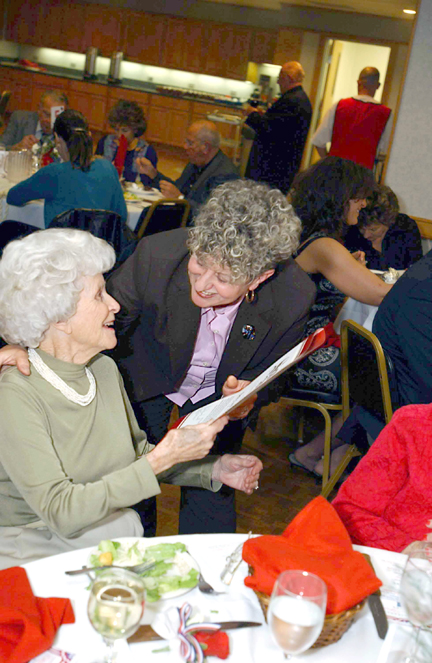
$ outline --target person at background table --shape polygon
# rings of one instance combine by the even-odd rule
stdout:
[[[36,143],[48,140],[54,140],[53,129],[51,123],[51,109],[56,106],[61,106],[68,107],[68,100],[66,94],[60,90],[49,90],[42,94],[37,111],[13,111],[7,127],[0,137],[0,143],[4,145],[9,149],[19,150],[22,149],[31,149]]]
[[[251,106],[247,107],[244,112],[247,116],[246,122],[255,132],[255,137],[252,145],[246,170],[245,177],[258,181],[265,182],[287,194],[294,178],[299,169],[312,115],[312,108],[309,98],[301,86],[306,73],[300,63],[293,61],[285,63],[281,68],[278,79],[278,83],[281,91],[281,97],[265,112],[261,112]]]
[[[424,257],[407,270],[397,282],[378,310],[373,322],[372,332],[379,338],[385,352],[389,355],[394,367],[397,391],[391,398],[400,405],[432,403],[432,251],[429,251]]]
[[[305,332],[305,336],[320,328],[330,325],[335,307],[349,297],[373,306],[379,306],[391,287],[365,267],[363,254],[352,255],[340,242],[347,228],[358,223],[359,212],[366,206],[367,199],[375,190],[375,182],[371,171],[351,161],[336,157],[326,157],[296,177],[289,196],[294,209],[303,224],[300,246],[295,255],[296,262],[311,278],[316,286],[316,298]],[[340,339],[329,326],[332,338],[332,344],[313,353],[294,369],[292,386],[296,391],[303,390],[332,394],[337,398],[340,393]],[[311,442],[297,449],[290,457],[292,463],[322,475],[322,457],[324,446],[324,431]],[[333,432],[337,433],[342,423],[342,416],[333,418]],[[333,465],[345,453],[346,447],[342,447],[334,454]]]
[[[175,182],[158,171],[147,158],[138,158],[136,162],[139,172],[145,174],[151,178],[152,185],[159,188],[162,194],[169,199],[185,198],[191,204],[192,218],[198,212],[199,206],[205,203],[214,189],[221,184],[227,181],[240,178],[233,163],[220,149],[220,135],[214,123],[206,120],[195,121],[188,129],[185,137],[184,148],[189,161],[179,178]]]
[[[109,123],[116,133],[105,136],[99,140],[95,154],[103,156],[111,162],[115,162],[118,151],[119,141],[122,135],[127,139],[127,152],[124,160],[122,176],[128,182],[135,182],[138,175],[145,186],[151,185],[152,181],[146,174],[139,174],[135,162],[136,158],[147,158],[155,169],[158,161],[156,152],[152,146],[147,143],[143,136],[146,130],[147,124],[142,108],[135,101],[119,100],[111,109],[108,116]]]
[[[195,218],[195,227],[162,233],[142,239],[134,253],[109,279],[107,289],[122,305],[118,320],[120,337],[116,357],[138,420],[153,442],[157,442],[166,431],[174,403],[179,406],[181,416],[221,397],[241,389],[301,340],[315,290],[309,278],[290,258],[298,243],[300,223],[286,199],[279,191],[254,182],[238,180],[219,186]],[[183,488],[181,498],[180,533],[236,532],[234,493],[224,488],[217,496],[199,489]],[[213,452],[239,452],[250,407],[243,410],[243,418],[231,422],[218,437]],[[263,391],[258,394],[258,407],[278,396]]]
[[[349,228],[344,239],[344,245],[351,252],[361,250],[365,255],[367,268],[385,271],[391,267],[400,270],[406,269],[423,256],[420,232],[415,221],[405,214],[400,213],[398,200],[396,195],[389,187],[381,185],[369,200],[367,206],[360,212],[358,225]]]
[[[93,157],[93,144],[87,121],[80,112],[68,109],[57,117],[54,126],[54,134],[57,148],[64,162],[47,165],[35,173],[29,178],[12,187],[7,194],[7,204],[21,206],[30,201],[44,198],[44,216],[45,228],[58,214],[76,208],[101,209],[118,213],[126,224],[127,218],[127,210],[117,173],[113,165],[104,159]]]
[[[432,406],[428,404],[403,407],[395,413],[391,421],[382,431],[365,456],[341,487],[335,499],[332,503],[346,527],[353,543],[400,552],[413,547],[416,541],[432,540],[432,487],[430,478],[432,473]]]
[[[227,416],[210,423],[169,432],[155,449],[148,443],[145,432],[139,428],[113,359],[99,353],[116,345],[114,320],[120,306],[106,291],[103,275],[115,262],[114,250],[108,243],[86,232],[73,229],[47,229],[8,244],[0,262],[0,333],[6,340],[30,348],[31,375],[25,377],[15,368],[8,368],[0,377],[0,566],[11,566],[45,556],[97,544],[102,539],[124,536],[142,536],[143,530],[136,512],[125,508],[144,498],[160,492],[159,481],[200,486],[209,490],[219,490],[221,481],[250,493],[257,484],[262,462],[252,456],[206,457],[216,435],[227,423]]]

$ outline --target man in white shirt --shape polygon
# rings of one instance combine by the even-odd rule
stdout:
[[[9,149],[19,150],[20,149],[31,149],[33,145],[37,143],[45,138],[52,137],[51,116],[51,109],[56,106],[61,106],[68,107],[68,100],[66,94],[60,90],[50,90],[43,93],[40,101],[38,111],[16,111],[12,113],[10,120],[6,129],[0,137],[0,142]]]
[[[386,154],[391,130],[390,109],[374,99],[374,95],[380,86],[379,77],[379,71],[373,67],[366,67],[361,71],[357,82],[358,88],[358,95],[347,99],[343,99],[333,105],[328,111],[312,139],[313,144],[322,158],[329,155],[350,159],[372,169],[377,158]],[[329,152],[326,146],[330,141],[331,145]]]

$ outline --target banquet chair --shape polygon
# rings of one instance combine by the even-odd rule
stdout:
[[[135,232],[139,240],[144,236],[155,234],[159,232],[171,230],[186,226],[190,211],[190,204],[187,200],[181,199],[170,200],[166,199],[154,202],[148,209],[144,209],[139,218]]]
[[[49,228],[58,227],[62,227],[75,228],[91,232],[92,234],[105,240],[111,244],[116,252],[117,258],[116,267],[127,258],[136,246],[136,239],[131,230],[127,227],[118,213],[112,211],[80,208],[76,208],[64,212],[56,216],[49,225]]]
[[[342,323],[341,332],[341,383],[342,397],[340,401],[336,396],[323,393],[303,390],[291,390],[287,397],[283,396],[286,403],[294,407],[312,408],[321,412],[325,421],[325,435],[322,486],[321,495],[327,498],[341,477],[352,458],[360,456],[361,452],[355,444],[350,444],[331,477],[329,477],[331,450],[331,419],[329,411],[334,410],[342,411],[344,422],[348,417],[353,403],[358,405],[368,423],[375,423],[380,429],[389,422],[398,404],[391,397],[390,393],[397,393],[394,370],[391,360],[385,355],[380,342],[374,334],[351,320],[347,320]],[[303,413],[302,413],[298,430],[298,442],[302,443],[303,431]]]

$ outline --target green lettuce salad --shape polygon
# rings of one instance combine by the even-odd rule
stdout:
[[[146,601],[155,602],[168,593],[180,590],[190,589],[196,586],[198,582],[199,571],[192,564],[192,559],[188,553],[185,545],[181,543],[168,543],[146,546],[140,539],[130,546],[125,543],[108,540],[103,540],[99,544],[97,552],[90,556],[90,566],[100,566],[102,556],[106,553],[110,554],[111,564],[122,566],[134,565],[144,562],[156,562],[156,565],[142,576],[146,589]]]

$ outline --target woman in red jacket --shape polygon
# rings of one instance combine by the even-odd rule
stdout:
[[[346,527],[354,543],[401,552],[415,541],[432,539],[431,521],[432,517],[432,484],[430,479],[432,471],[432,405],[409,405],[398,410],[351,475],[342,485],[333,504]]]

